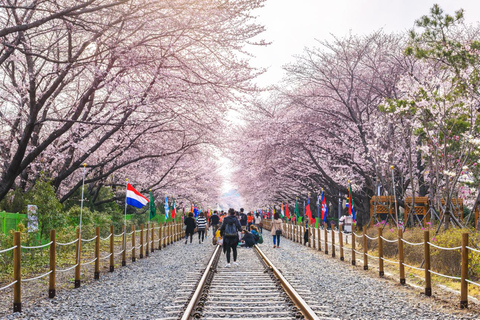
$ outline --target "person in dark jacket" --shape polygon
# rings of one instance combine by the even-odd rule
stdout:
[[[246,230],[242,232],[243,234],[242,242],[241,246],[248,248],[249,248],[253,247],[256,243],[254,235],[250,232]]]
[[[245,230],[247,226],[247,220],[248,222],[247,216],[244,212],[244,210],[242,207],[240,210],[240,213],[239,217],[241,226],[243,230]]]
[[[212,226],[212,230],[214,235],[215,235],[219,225],[220,221],[220,219],[218,215],[217,211],[214,211],[214,213],[209,219],[209,227]]]
[[[194,218],[193,219],[193,214],[191,211],[186,219],[185,217],[184,224],[186,225],[185,234],[185,244],[187,244],[188,238],[189,234],[190,236],[190,243],[192,243],[192,240],[194,232],[196,226],[196,222]]]
[[[241,229],[241,225],[235,215],[235,209],[230,208],[228,212],[229,215],[223,219],[222,225],[220,229],[220,233],[223,239],[223,251],[226,253],[227,265],[224,267],[229,268],[230,266],[230,254],[233,250],[233,255],[234,265],[238,267],[237,258],[237,247],[239,240],[238,233]],[[236,229],[235,236],[226,236],[225,233],[226,228],[228,224],[234,225]]]

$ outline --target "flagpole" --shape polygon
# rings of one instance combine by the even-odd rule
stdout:
[[[397,228],[398,230],[398,219],[399,219],[397,211],[396,191],[395,188],[394,172],[394,167],[392,164],[390,168],[391,169],[392,177],[392,186],[394,195],[395,213],[396,222]]]
[[[84,167],[82,180],[82,184],[81,203],[80,221],[79,224],[79,237],[78,241],[81,241],[82,231],[82,224],[83,212],[84,192],[84,186],[86,170],[86,163],[84,163],[83,166]],[[78,259],[80,257],[80,249],[81,247],[80,242],[77,247],[78,249],[77,256]],[[78,264],[80,263],[79,259],[75,262]]]
[[[126,222],[127,206],[127,194],[128,182],[128,178],[126,178],[126,188],[125,203],[124,218],[124,224],[126,227]]]
[[[147,221],[148,225],[150,222],[151,210],[151,206],[149,204],[149,213]],[[152,190],[153,189],[149,189],[150,195],[152,191]]]
[[[124,230],[126,233],[126,223],[127,205],[127,198],[128,182],[128,178],[126,178],[126,189],[125,202],[124,219]],[[123,238],[122,245],[123,246],[122,250],[126,250],[126,245],[125,240],[126,242],[126,236],[125,236],[121,238]],[[113,238],[113,235],[112,236]]]

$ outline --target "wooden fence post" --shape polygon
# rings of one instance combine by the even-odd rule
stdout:
[[[312,233],[311,231],[312,239],[312,241],[311,239],[313,249],[316,249],[316,245],[315,232],[315,225],[313,225],[312,228]]]
[[[429,231],[425,229],[424,234],[424,249],[425,269],[425,295],[427,296],[431,296],[432,292],[431,284],[430,263],[430,247],[428,243],[429,241]]]
[[[17,231],[14,234],[14,247],[15,245],[14,254],[14,281],[16,281],[14,285],[14,295],[13,312],[22,312],[21,291],[21,233]]]
[[[162,248],[162,225],[160,221],[159,223],[159,227],[158,242],[158,250],[161,250]]]
[[[132,262],[135,262],[136,260],[136,247],[135,249],[136,243],[136,236],[135,225],[132,225],[132,232],[133,230],[132,237]]]
[[[321,222],[320,222],[317,229],[318,247],[318,251],[322,251],[321,246],[321,230],[320,226]]]
[[[141,227],[140,234],[140,252],[139,256],[141,260],[143,257],[143,252],[144,242],[143,244],[144,238],[144,225],[142,224],[139,226]]]
[[[79,289],[80,285],[81,265],[81,233],[79,228],[77,228],[77,234],[76,253],[76,262],[77,264],[75,268],[75,274],[74,287]]]
[[[327,254],[328,254],[328,230],[327,225],[328,224],[324,223],[324,236],[325,240],[324,241],[325,244],[324,249],[325,247],[324,253]]]
[[[352,265],[356,265],[356,254],[355,250],[356,244],[356,238],[353,228],[351,233],[352,237],[352,249],[351,253],[352,257],[352,262],[351,260]]]
[[[405,275],[404,256],[404,247],[402,239],[403,239],[403,230],[400,228],[398,231],[398,242],[399,262],[399,266],[400,280],[400,284],[405,285],[406,281]]]
[[[332,252],[332,256],[334,259],[335,255],[335,251],[336,253],[335,246],[335,235],[334,226],[335,225],[331,224],[331,228],[332,244],[331,242],[332,246],[331,245]]]
[[[114,227],[112,224],[110,227],[110,258],[109,262],[110,262],[109,270],[110,272],[114,272]]]
[[[162,241],[164,249],[167,245],[167,224],[166,221],[163,227],[163,237]]]
[[[126,266],[126,254],[127,250],[126,233],[127,235],[126,229],[126,225],[123,225],[123,229],[122,246],[123,250],[122,255],[122,266]]]
[[[145,240],[146,244],[145,256],[148,257],[149,255],[149,223],[147,223],[146,228],[146,233],[145,238],[146,236]]]
[[[95,257],[96,259],[94,265],[94,278],[95,280],[99,280],[100,266],[100,227],[96,227],[96,231],[95,246]]]
[[[467,233],[463,233],[462,236],[462,247],[461,270],[461,291],[460,308],[465,309],[463,308],[468,308],[468,282],[467,284],[466,280],[468,277],[468,248],[467,248],[469,240],[469,234]]]
[[[155,235],[154,237],[155,231],[155,224],[156,223],[152,222],[151,231],[151,250],[152,254],[154,252],[155,240]]]
[[[378,228],[378,232],[379,250],[379,276],[382,277],[384,276],[384,270],[383,251],[383,245],[382,232],[382,228]]]
[[[344,261],[343,240],[343,225],[340,225],[339,223],[339,235],[340,253],[340,260],[343,261]]]
[[[312,246],[313,239],[312,230],[312,226],[310,225],[309,224],[307,228],[308,234],[308,247],[311,248]],[[310,223],[311,225],[311,222]]]
[[[364,270],[368,270],[368,265],[367,248],[367,243],[366,232],[367,226],[364,226],[363,229],[363,250],[364,266]]]
[[[52,242],[50,245],[49,252],[50,254],[49,269],[51,273],[49,275],[49,288],[48,292],[49,298],[54,298],[56,294],[56,232],[53,228],[50,232],[50,241]]]

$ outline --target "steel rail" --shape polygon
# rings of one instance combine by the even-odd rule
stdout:
[[[186,320],[193,319],[193,315],[192,315],[194,311],[198,301],[201,296],[204,286],[209,275],[213,271],[214,263],[217,259],[216,258],[221,251],[221,246],[217,245],[215,249],[199,282],[195,291],[186,308],[181,320]]]
[[[306,319],[313,320],[318,320],[320,319],[308,305],[305,301],[290,284],[284,277],[281,273],[265,255],[256,244],[254,247],[262,258],[267,264],[277,278],[280,282],[285,291],[289,296],[294,303],[302,312]]]

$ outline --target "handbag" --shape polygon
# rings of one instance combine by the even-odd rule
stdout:
[[[282,230],[281,229],[277,229],[279,230],[276,230],[276,235],[279,236],[282,234]]]

